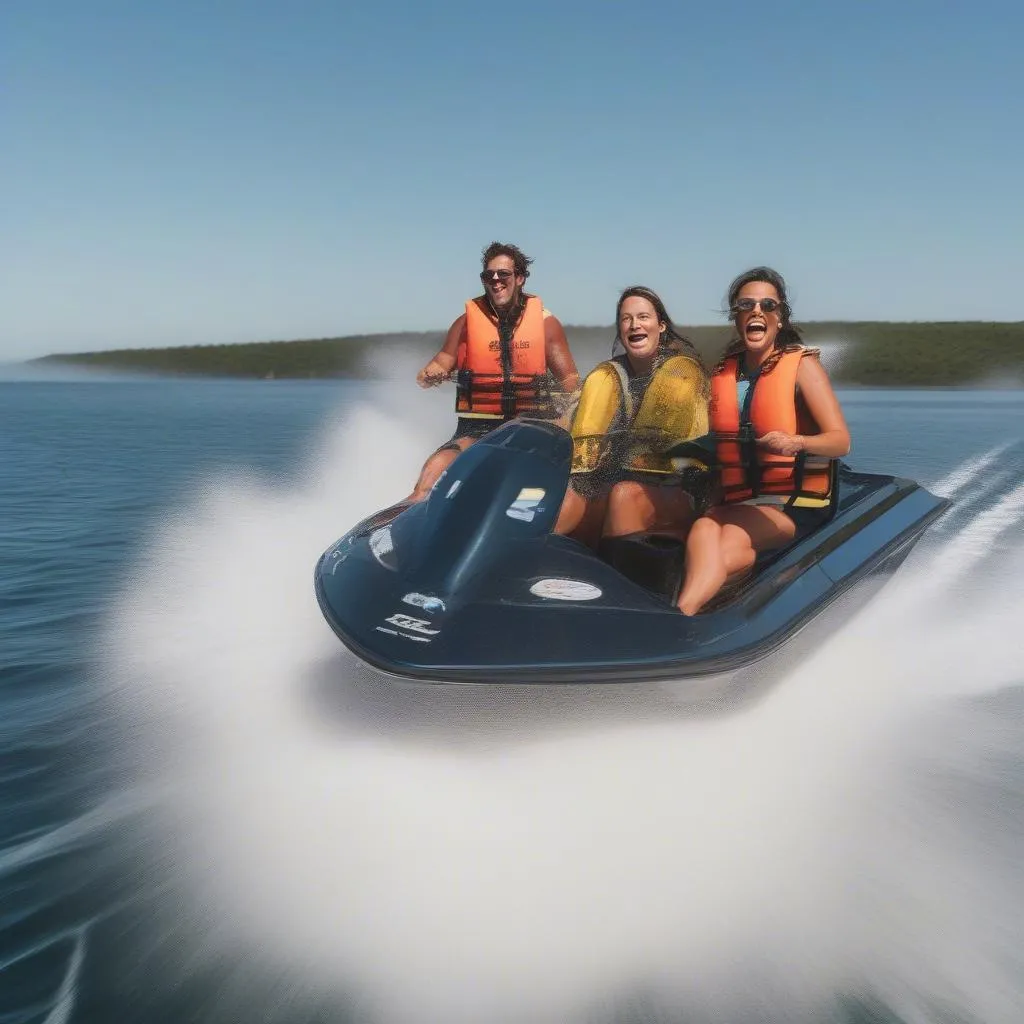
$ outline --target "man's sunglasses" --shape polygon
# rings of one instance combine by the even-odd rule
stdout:
[[[479,274],[481,281],[485,284],[496,279],[505,282],[514,277],[514,272],[506,269],[498,269],[494,270],[484,270]]]
[[[733,312],[750,312],[759,306],[764,313],[771,313],[777,310],[783,304],[779,301],[771,298],[756,299],[748,298],[741,298],[736,301],[733,308]]]

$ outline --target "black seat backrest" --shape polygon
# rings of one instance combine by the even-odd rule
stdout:
[[[598,549],[599,556],[616,570],[634,582],[674,604],[681,587],[685,562],[685,546],[679,539],[658,534],[639,533],[621,537],[603,538]]]

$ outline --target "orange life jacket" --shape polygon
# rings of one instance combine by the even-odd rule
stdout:
[[[726,503],[747,502],[789,504],[804,507],[823,507],[831,503],[833,460],[804,453],[794,456],[775,454],[757,446],[755,439],[776,430],[792,434],[814,434],[819,429],[797,402],[796,389],[797,372],[805,350],[795,349],[784,353],[770,372],[753,378],[745,401],[746,413],[740,409],[737,392],[739,357],[730,357],[711,379],[710,428],[715,435],[723,497]]]
[[[509,419],[520,413],[539,415],[546,411],[541,380],[546,371],[543,304],[539,296],[526,297],[526,303],[509,345],[504,351],[496,320],[486,299],[482,297],[467,301],[465,338],[458,351],[458,385],[456,409],[458,416],[493,419]]]

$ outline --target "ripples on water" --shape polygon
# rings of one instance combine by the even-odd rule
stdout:
[[[1024,462],[1019,395],[849,393],[857,468],[912,474],[957,502],[886,590],[805,662],[776,667],[741,708],[692,707],[678,688],[514,689],[394,686],[345,656],[318,615],[310,584],[314,558],[356,518],[403,493],[425,450],[449,425],[435,395],[399,415],[365,393],[348,392],[340,423],[324,427],[339,401],[334,386],[186,384],[2,385],[0,527],[0,751],[0,1021],[377,1019],[391,1021],[681,1020],[1018,1021],[1024,1003],[1022,685]]]

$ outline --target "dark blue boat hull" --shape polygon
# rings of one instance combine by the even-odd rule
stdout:
[[[394,675],[433,681],[543,683],[659,680],[735,672],[773,653],[833,602],[860,582],[893,572],[947,503],[910,480],[838,470],[838,500],[831,521],[786,549],[763,558],[750,577],[696,617],[681,616],[672,601],[682,568],[682,548],[674,541],[645,535],[619,543],[605,560],[575,541],[550,534],[567,482],[571,444],[565,432],[546,424],[516,421],[460,454],[425,503],[381,513],[355,528],[321,557],[315,571],[315,590],[323,614],[343,643],[365,662]]]

